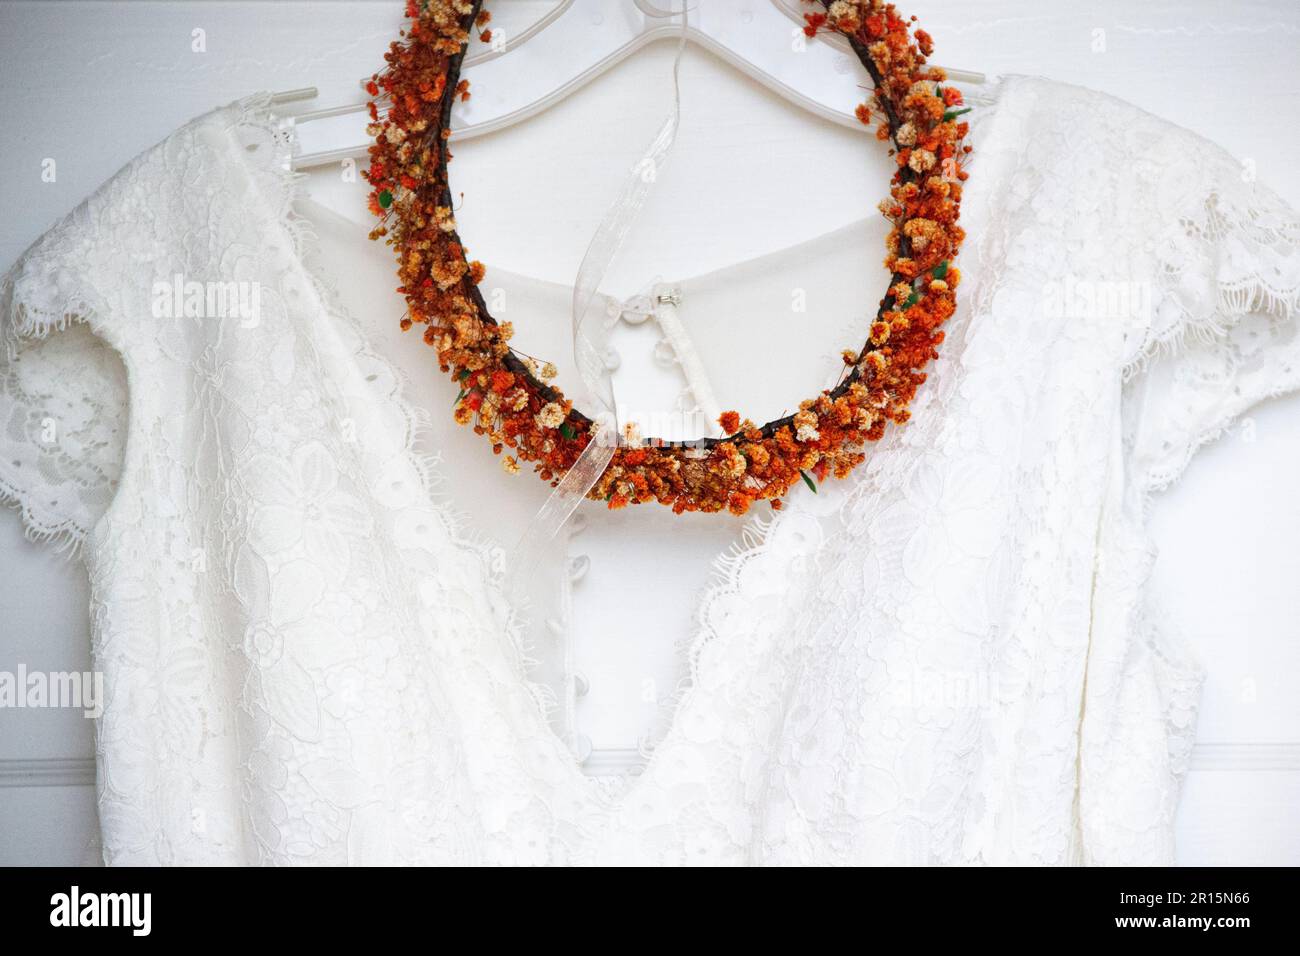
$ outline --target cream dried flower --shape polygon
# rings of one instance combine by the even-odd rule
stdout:
[[[924,172],[930,169],[934,166],[936,159],[935,155],[931,151],[924,149],[915,149],[909,157],[908,166],[918,173]]]
[[[543,428],[557,428],[563,423],[565,416],[562,406],[554,402],[545,405],[535,417],[536,422]]]
[[[796,427],[796,439],[801,442],[815,441],[821,436],[817,428],[817,417],[813,412],[803,411],[795,415],[793,420]]]

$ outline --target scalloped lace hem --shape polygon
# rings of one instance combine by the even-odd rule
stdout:
[[[90,291],[83,289],[64,293],[57,305],[46,290],[58,288],[61,278],[50,261],[53,257],[41,253],[33,244],[0,279],[0,337],[6,359],[16,360],[22,342],[46,337],[81,323],[93,326],[99,310]],[[71,560],[80,560],[90,527],[72,519],[56,519],[44,516],[32,489],[22,489],[0,470],[0,504],[18,511],[25,538]],[[60,228],[62,221],[50,230]]]
[[[1254,313],[1278,317],[1278,321],[1295,322],[1300,311],[1300,289],[1278,290],[1270,287],[1261,277],[1251,286],[1237,284],[1219,289],[1219,307],[1213,317],[1182,322],[1158,336],[1152,335],[1143,343],[1137,356],[1123,368],[1123,381],[1127,383],[1159,359],[1175,356],[1192,344],[1211,346],[1221,341],[1243,316]],[[1236,407],[1214,418],[1192,436],[1176,461],[1148,479],[1143,486],[1144,509],[1148,507],[1151,496],[1167,490],[1182,476],[1200,449],[1226,435],[1243,416],[1260,403],[1300,389],[1300,368],[1293,373],[1250,395]]]

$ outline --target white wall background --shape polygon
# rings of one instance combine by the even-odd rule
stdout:
[[[197,114],[256,90],[318,86],[321,106],[361,100],[356,80],[376,69],[400,22],[401,0],[366,2],[16,2],[0,6],[0,269],[130,158]],[[1168,630],[1185,634],[1209,671],[1194,763],[1179,820],[1182,862],[1300,864],[1300,707],[1300,510],[1293,491],[1300,458],[1300,398],[1290,396],[1258,407],[1240,429],[1200,454],[1178,486],[1158,501],[1152,521],[1161,552],[1153,587],[1169,612]],[[1093,2],[1085,10],[1064,0],[909,0],[904,6],[934,34],[943,64],[995,73],[1034,73],[1111,92],[1213,139],[1257,165],[1259,177],[1300,208],[1300,182],[1292,175],[1300,139],[1294,107],[1300,93],[1300,5],[1291,0]],[[662,195],[644,231],[673,239],[656,247],[665,275],[693,275],[822,233],[863,214],[832,190],[805,189],[797,216],[776,216],[793,175],[805,175],[808,118],[697,51],[684,64],[684,127]],[[494,147],[495,137],[463,145],[457,171],[467,193],[490,190],[501,201],[475,214],[474,233],[492,237],[492,261],[503,268],[559,281],[569,280],[624,167],[659,121],[664,104],[636,93],[662,81],[672,51],[660,45],[641,54],[535,124],[571,123],[574,153],[566,158],[593,186],[583,194],[557,194],[546,162],[519,163],[520,145]],[[91,722],[61,710],[0,710],[0,864],[83,862],[95,837]],[[84,572],[23,538],[16,514],[0,512],[0,670],[87,670],[90,662]],[[361,220],[358,189],[317,177],[311,188],[322,201]],[[518,23],[546,2],[496,0],[497,15]],[[48,156],[58,160],[57,183],[41,183],[40,164]],[[189,37],[196,26],[207,31],[207,53],[193,54]],[[873,203],[880,181],[863,174],[860,187]],[[702,0],[743,9],[764,0]],[[1105,31],[1105,52],[1093,52],[1096,29]],[[827,144],[851,134],[818,130]]]

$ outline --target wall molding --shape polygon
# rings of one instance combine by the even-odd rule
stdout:
[[[1199,743],[1193,746],[1189,769],[1193,771],[1300,771],[1300,743]]]
[[[13,787],[91,786],[95,783],[95,758],[19,758],[15,759],[0,759],[0,788]]]
[[[1194,746],[1189,769],[1193,772],[1300,772],[1300,743],[1202,743]],[[46,787],[93,786],[95,782],[95,759],[86,758],[0,758],[0,787]],[[595,749],[584,765],[586,772],[594,776],[614,776],[637,770],[644,761],[638,749]]]
[[[582,764],[584,772],[591,776],[618,776],[638,772],[645,762],[646,759],[637,748],[594,748],[589,756]]]

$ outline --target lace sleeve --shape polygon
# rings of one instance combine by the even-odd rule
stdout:
[[[1237,417],[1261,400],[1300,387],[1300,334],[1295,317],[1300,293],[1300,219],[1277,195],[1253,182],[1250,169],[1203,139],[1154,117],[1135,114],[1124,128],[1130,154],[1138,156],[1131,181],[1129,233],[1112,238],[1114,247],[1125,250],[1127,276],[1140,276],[1143,294],[1127,299],[1141,307],[1123,316],[1122,403],[1126,519],[1103,520],[1099,529],[1100,562],[1096,574],[1080,746],[1079,810],[1085,862],[1106,865],[1146,865],[1174,858],[1173,829],[1179,791],[1194,746],[1202,669],[1177,633],[1166,633],[1159,604],[1147,588],[1156,553],[1144,527],[1142,508],[1150,494],[1175,482],[1199,447],[1232,427]]]
[[[75,551],[111,499],[121,467],[127,411],[126,372],[118,353],[101,339],[90,321],[96,313],[94,297],[78,274],[75,254],[78,213],[74,213],[39,240],[0,281],[0,498],[19,508],[28,538],[54,542],[61,550]]]
[[[1142,494],[1163,489],[1179,477],[1198,447],[1230,429],[1238,416],[1258,402],[1300,387],[1300,334],[1296,315],[1300,297],[1300,216],[1272,191],[1253,182],[1253,169],[1200,138],[1182,131],[1156,148],[1179,152],[1152,183],[1155,280],[1146,313],[1126,341],[1125,438],[1129,475]]]

